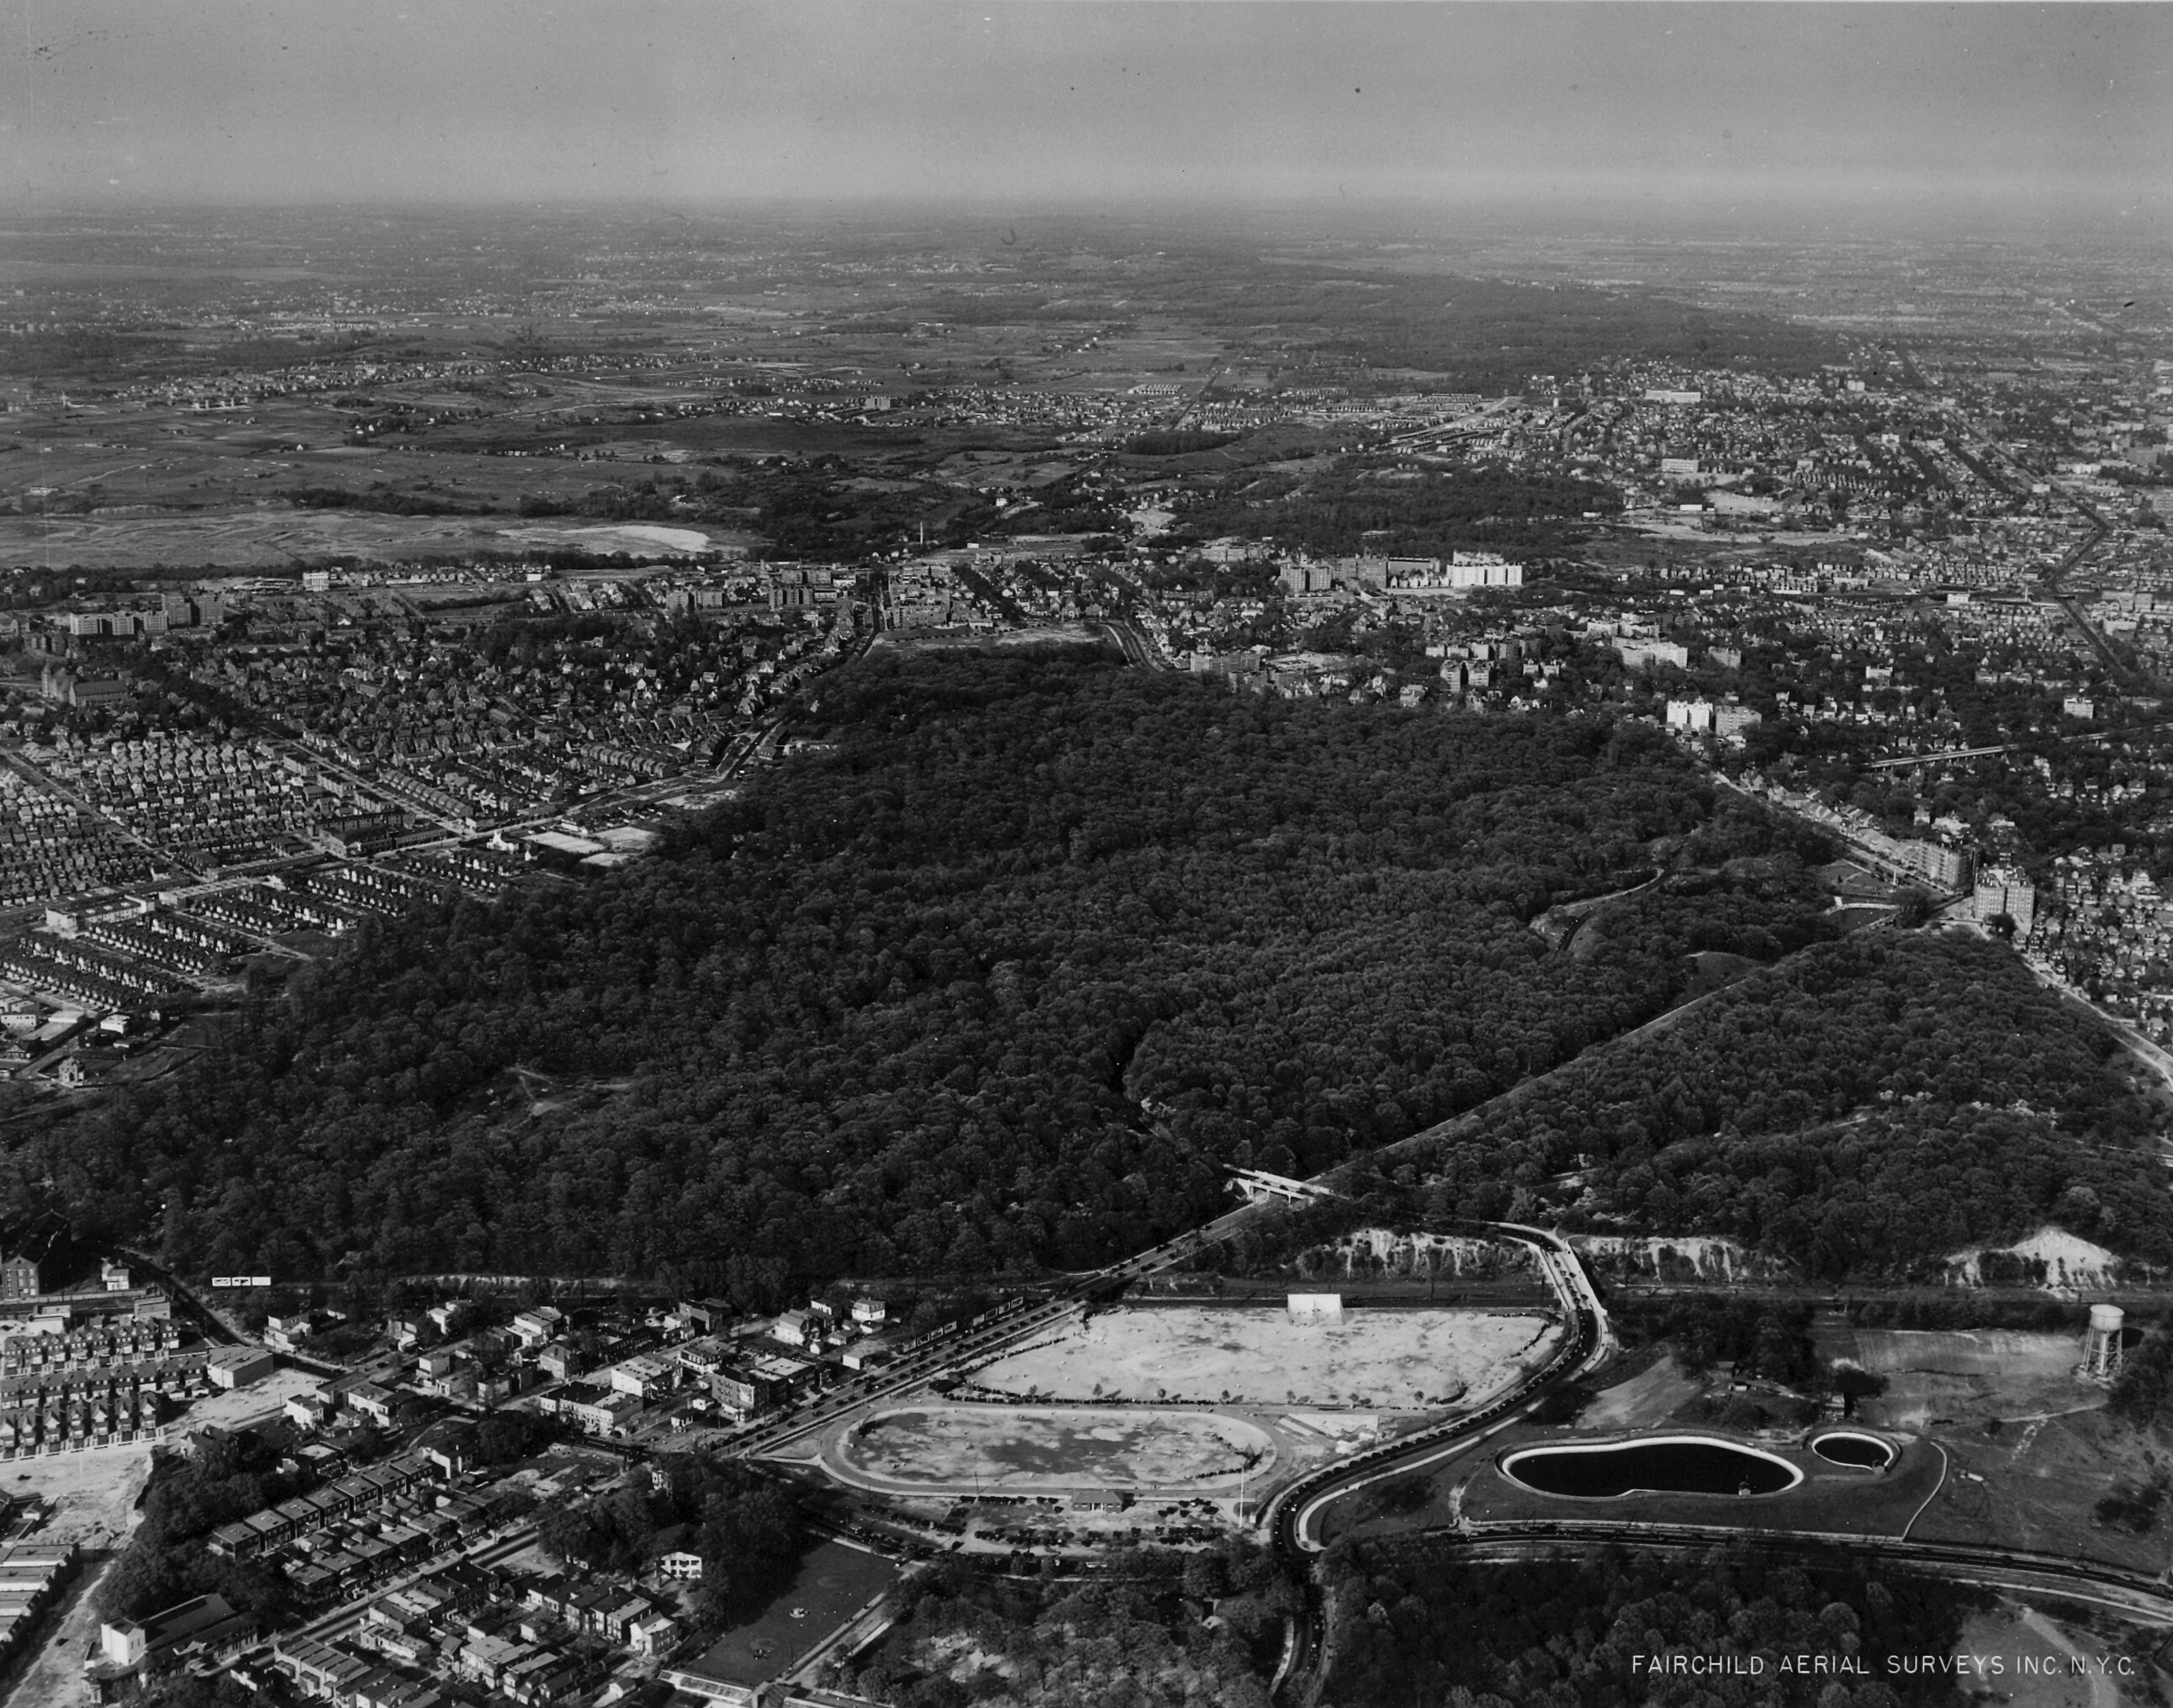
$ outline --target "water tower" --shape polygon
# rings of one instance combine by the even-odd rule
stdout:
[[[2109,1304],[2095,1304],[2089,1307],[2083,1360],[2077,1375],[2084,1381],[2109,1384],[2120,1374],[2122,1359],[2122,1344],[2124,1314],[2121,1307]]]

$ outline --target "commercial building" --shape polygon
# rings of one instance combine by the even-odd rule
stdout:
[[[1693,733],[1711,734],[1725,741],[1741,743],[1744,731],[1761,722],[1759,714],[1744,707],[1705,701],[1669,699],[1664,710],[1668,726]]]
[[[27,1300],[39,1296],[44,1290],[40,1263],[37,1258],[24,1253],[16,1252],[0,1256],[0,1301]]]
[[[1977,874],[1974,886],[1972,915],[1980,924],[2003,915],[2013,921],[2016,940],[2027,939],[2036,919],[2036,892],[2034,885],[2019,873],[2001,866],[1987,866]]]
[[[213,1387],[229,1391],[244,1387],[272,1374],[278,1366],[275,1355],[265,1347],[243,1347],[218,1348],[208,1353],[206,1367],[208,1377]]]
[[[0,1549],[0,1659],[10,1656],[24,1643],[44,1614],[58,1598],[60,1587],[76,1562],[74,1545],[15,1544]]]
[[[104,1624],[100,1632],[100,1657],[107,1677],[149,1673],[197,1656],[217,1657],[235,1651],[255,1635],[254,1618],[237,1613],[222,1596],[212,1594],[192,1598],[141,1620],[123,1619]]]

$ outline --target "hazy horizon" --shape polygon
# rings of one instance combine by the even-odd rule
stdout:
[[[952,209],[1316,211],[1513,210],[1523,218],[1816,219],[1991,232],[2095,224],[2154,240],[2168,231],[2173,195],[2173,8],[2154,6],[1448,5],[1109,3],[712,5],[669,0],[548,5],[485,0],[437,7],[372,0],[333,11],[230,1],[17,0],[19,45],[0,77],[0,128],[16,213],[235,205],[578,206]]]

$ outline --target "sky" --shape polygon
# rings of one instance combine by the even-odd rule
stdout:
[[[2173,209],[2173,5],[1609,4],[1247,3],[1247,0],[1018,0],[967,5],[888,0],[0,0],[0,190],[18,206],[258,202],[902,201],[1028,207],[1089,202],[1661,203],[1717,208],[1845,205],[1893,212],[2074,208],[2165,229]]]

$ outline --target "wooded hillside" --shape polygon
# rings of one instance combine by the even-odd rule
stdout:
[[[1873,931],[1827,943],[1743,980],[1674,1026],[1590,1058],[1521,1099],[1486,1132],[1448,1145],[1435,1164],[1466,1211],[1533,1210],[1543,1199],[1576,1225],[1644,1231],[1722,1234],[1791,1258],[1820,1277],[1911,1269],[1973,1244],[2024,1236],[2050,1222],[2123,1254],[2173,1262],[2173,1215],[2152,1142],[2153,1111],[2113,1067],[2117,1048],[2109,1032],[2039,985],[2011,951],[1982,940]],[[1549,1185],[1574,1171],[1574,1188]]]
[[[463,903],[375,928],[173,1080],[12,1154],[13,1195],[44,1177],[98,1226],[155,1240],[184,1271],[326,1274],[349,1254],[363,1272],[424,1269],[640,1275],[757,1299],[795,1276],[1084,1266],[1193,1224],[1226,1204],[1225,1160],[1306,1172],[1453,1113],[1663,1010],[1685,983],[1689,951],[1717,948],[1770,959],[1818,935],[1821,902],[1786,832],[1753,808],[1715,795],[1656,731],[1583,719],[1494,719],[1253,698],[1080,656],[869,662],[823,698],[834,752],[801,757],[645,860],[583,886],[538,881],[494,908]],[[1633,885],[1658,865],[1682,878],[1609,908],[1604,933],[1556,951],[1527,927],[1550,902]],[[513,1067],[538,1069],[560,1090],[533,1107]]]

